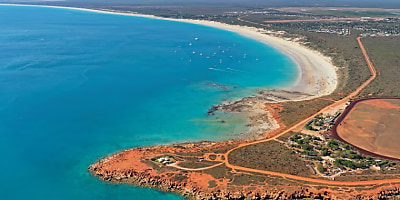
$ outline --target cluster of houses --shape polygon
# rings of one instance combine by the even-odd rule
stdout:
[[[309,130],[318,131],[328,131],[334,125],[335,121],[341,114],[341,112],[337,112],[336,114],[332,116],[330,115],[319,114],[314,118],[306,123],[305,127]]]
[[[347,29],[339,28],[322,28],[318,29],[308,30],[310,32],[322,33],[333,34],[343,35],[346,36],[351,34],[351,31],[350,30],[346,28]]]

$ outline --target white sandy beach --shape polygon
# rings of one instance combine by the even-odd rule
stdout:
[[[278,91],[271,91],[266,93],[268,100],[259,102],[250,100],[230,102],[226,105],[233,104],[249,104],[250,109],[243,111],[249,115],[249,127],[251,127],[247,133],[244,133],[239,137],[246,140],[256,140],[265,138],[273,130],[277,129],[281,126],[264,107],[264,103],[275,102],[307,100],[331,94],[336,88],[338,83],[336,68],[331,62],[329,58],[316,51],[310,49],[297,42],[292,41],[274,36],[270,35],[271,31],[250,27],[226,24],[217,22],[201,20],[179,19],[164,18],[150,15],[146,15],[135,13],[127,13],[111,10],[99,10],[71,7],[49,6],[43,6],[39,5],[39,7],[46,7],[67,9],[119,15],[134,16],[189,23],[207,26],[225,30],[237,33],[243,36],[257,40],[277,49],[291,58],[297,65],[299,72],[299,76],[293,85],[286,88],[274,88]],[[36,6],[36,5],[1,4],[0,5]]]
[[[244,36],[257,40],[275,48],[291,57],[297,65],[300,72],[298,79],[294,85],[289,88],[277,88],[292,91],[304,92],[311,95],[313,98],[330,94],[337,88],[337,78],[336,67],[331,62],[329,58],[316,51],[310,49],[300,44],[300,43],[287,40],[275,36],[267,35],[266,30],[243,26],[233,25],[210,21],[201,20],[181,19],[164,18],[151,15],[146,15],[134,13],[127,13],[110,10],[97,10],[91,9],[70,7],[52,6],[32,5],[10,4],[0,4],[1,5],[33,6],[46,7],[69,9],[102,13],[122,15],[135,16],[182,22],[190,23],[213,27],[237,33]],[[302,99],[293,99],[291,100],[304,100]]]
[[[286,40],[275,36],[267,35],[265,30],[252,27],[239,26],[235,25],[230,25],[217,22],[198,20],[176,20],[192,23],[210,26],[230,31],[235,32],[241,35],[257,40],[275,48],[292,58],[297,65],[300,71],[297,82],[291,88],[282,88],[291,91],[296,91],[311,94],[313,98],[330,94],[336,89],[337,83],[337,77],[336,68],[328,57],[323,56],[321,53],[312,50],[296,42]]]

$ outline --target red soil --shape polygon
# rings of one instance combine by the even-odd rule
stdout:
[[[396,109],[400,108],[400,106],[398,105],[393,104],[389,102],[378,99],[375,99],[373,100],[361,102],[368,105],[377,106],[375,107],[380,107],[388,109]]]
[[[400,144],[400,134],[397,133],[400,128],[398,121],[400,114],[400,100],[394,99],[371,99],[367,100],[358,101],[347,109],[351,110],[343,114],[343,118],[340,120],[339,125],[335,128],[338,136],[345,141],[357,147],[372,153],[387,157],[400,159],[400,150],[398,147]]]
[[[166,168],[165,166],[157,167],[151,164],[150,159],[158,155],[173,154],[179,152],[212,152],[212,149],[218,146],[222,147],[236,142],[229,142],[185,144],[180,145],[180,147],[166,146],[133,149],[124,151],[104,159],[89,167],[89,171],[105,180],[113,181],[131,177],[140,185],[152,187],[157,187],[166,191],[188,191],[193,194],[198,198],[208,199],[216,195],[221,198],[232,197],[243,198],[247,195],[251,198],[256,198],[260,196],[271,198],[318,198],[316,197],[347,199],[356,195],[362,195],[362,198],[356,199],[377,199],[382,196],[386,197],[400,194],[400,190],[397,183],[400,183],[400,179],[391,179],[364,181],[335,181],[309,178],[269,171],[254,169],[231,165],[228,159],[230,152],[241,147],[254,144],[273,140],[301,126],[318,114],[329,110],[337,106],[341,106],[360,93],[376,76],[376,72],[361,42],[361,38],[356,38],[359,44],[368,66],[371,72],[371,77],[353,92],[346,97],[325,108],[284,131],[269,138],[257,141],[243,143],[231,149],[224,154],[225,160],[220,161],[227,167],[232,169],[232,173],[243,171],[249,173],[264,174],[268,176],[277,176],[296,181],[305,181],[295,186],[282,185],[270,187],[267,185],[257,185],[257,188],[262,188],[263,191],[254,190],[247,186],[242,186],[235,189],[236,186],[227,187],[228,181],[224,178],[217,180],[217,186],[213,188],[209,188],[209,180],[216,180],[209,174],[205,175],[204,172],[199,172]],[[277,117],[275,109],[279,110],[281,108],[277,105],[267,108],[273,113],[273,117]],[[326,188],[320,189],[315,189],[320,183]],[[365,188],[361,190],[354,190],[352,187]],[[388,107],[388,105],[380,103],[380,106]],[[302,185],[311,188],[305,190]],[[287,193],[288,190],[295,191]],[[267,191],[264,187],[269,187]],[[180,178],[177,181],[178,174]],[[313,187],[314,183],[318,184]],[[381,186],[385,184],[389,186]],[[339,197],[343,194],[343,198]]]

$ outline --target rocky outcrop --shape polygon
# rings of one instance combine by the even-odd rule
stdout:
[[[128,183],[143,187],[156,188],[163,191],[180,194],[187,199],[206,200],[245,200],[249,199],[253,200],[276,199],[333,199],[339,199],[327,192],[313,192],[305,188],[292,192],[275,190],[267,191],[223,191],[219,190],[211,191],[207,191],[207,192],[184,181],[175,181],[155,176],[145,172],[139,173],[133,170],[121,171],[115,171],[103,170],[93,165],[87,169],[93,174],[103,180],[118,183]],[[359,195],[352,198],[358,200],[377,199],[381,200],[388,199],[394,199],[395,196],[399,197],[400,193],[400,188],[394,188],[383,190],[375,195],[369,196],[363,196]]]
[[[287,91],[283,90],[260,90],[256,95],[248,97],[243,98],[235,101],[223,103],[224,104],[213,105],[207,112],[209,116],[213,116],[217,111],[221,112],[238,113],[244,113],[248,115],[249,127],[250,127],[248,132],[243,134],[242,139],[249,140],[255,140],[262,139],[266,137],[265,133],[267,133],[280,128],[280,126],[277,121],[274,117],[272,113],[270,113],[266,107],[265,108],[266,104],[282,102],[295,100],[306,99],[310,97],[310,95],[305,93]]]
[[[393,188],[389,188],[385,190],[379,192],[378,194],[378,198],[379,200],[394,199],[400,199],[400,189],[399,187],[395,187]]]
[[[208,192],[202,191],[201,189],[194,186],[189,183],[164,179],[157,176],[150,175],[149,173],[139,173],[130,170],[122,172],[102,170],[93,166],[91,166],[87,169],[94,175],[105,181],[120,183],[128,183],[143,187],[156,188],[163,191],[177,193],[188,199],[205,200],[220,200],[224,199],[229,200],[242,200],[249,199],[253,200],[274,199],[307,199],[311,198],[316,199],[330,199],[329,194],[327,193],[314,193],[305,189],[291,193],[275,190],[259,192],[261,191],[223,191],[219,190]]]
[[[293,101],[307,99],[311,97],[312,95],[304,93],[294,91],[276,90],[260,90],[256,95],[247,97],[231,102],[215,105],[211,107],[208,111],[210,115],[216,111],[229,112],[244,112],[248,111],[252,109],[254,104],[259,103],[276,103],[288,101]]]
[[[295,184],[282,183],[282,185],[269,185],[268,181],[255,184],[251,187],[248,185],[222,184],[232,181],[228,179],[219,179],[217,186],[210,187],[209,180],[217,180],[204,171],[186,171],[163,165],[159,166],[154,164],[151,159],[167,154],[173,154],[179,152],[197,152],[207,149],[210,151],[217,148],[236,144],[234,141],[217,143],[211,142],[188,143],[168,146],[160,146],[131,149],[123,151],[102,159],[96,163],[88,167],[89,172],[102,180],[117,183],[127,183],[143,187],[156,188],[160,190],[179,194],[187,199],[206,200],[252,200],[275,199],[345,199],[363,200],[376,199],[382,200],[387,199],[395,199],[400,197],[400,189],[399,185],[395,184],[384,186],[375,185],[370,187],[361,187],[356,190],[353,188],[348,188],[334,189],[338,186],[324,186],[324,188],[318,189],[305,183],[293,183]],[[204,182],[198,181],[203,178]]]

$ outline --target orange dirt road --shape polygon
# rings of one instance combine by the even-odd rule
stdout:
[[[363,54],[371,74],[369,78],[354,91],[344,98],[335,102],[332,104],[320,110],[320,111],[289,128],[275,136],[261,140],[251,142],[247,143],[243,143],[236,147],[231,149],[224,154],[226,160],[222,162],[226,164],[226,166],[235,170],[239,170],[269,175],[278,176],[291,179],[315,183],[331,185],[342,185],[351,186],[370,185],[390,183],[399,183],[400,179],[387,179],[381,180],[359,181],[340,181],[326,180],[310,178],[288,174],[270,171],[249,168],[233,165],[229,163],[229,154],[233,151],[242,147],[259,143],[270,141],[276,139],[281,136],[303,125],[313,118],[318,114],[328,111],[333,108],[346,104],[349,100],[353,98],[361,92],[371,81],[375,79],[377,75],[374,67],[361,41],[361,37],[357,37],[357,41]]]

